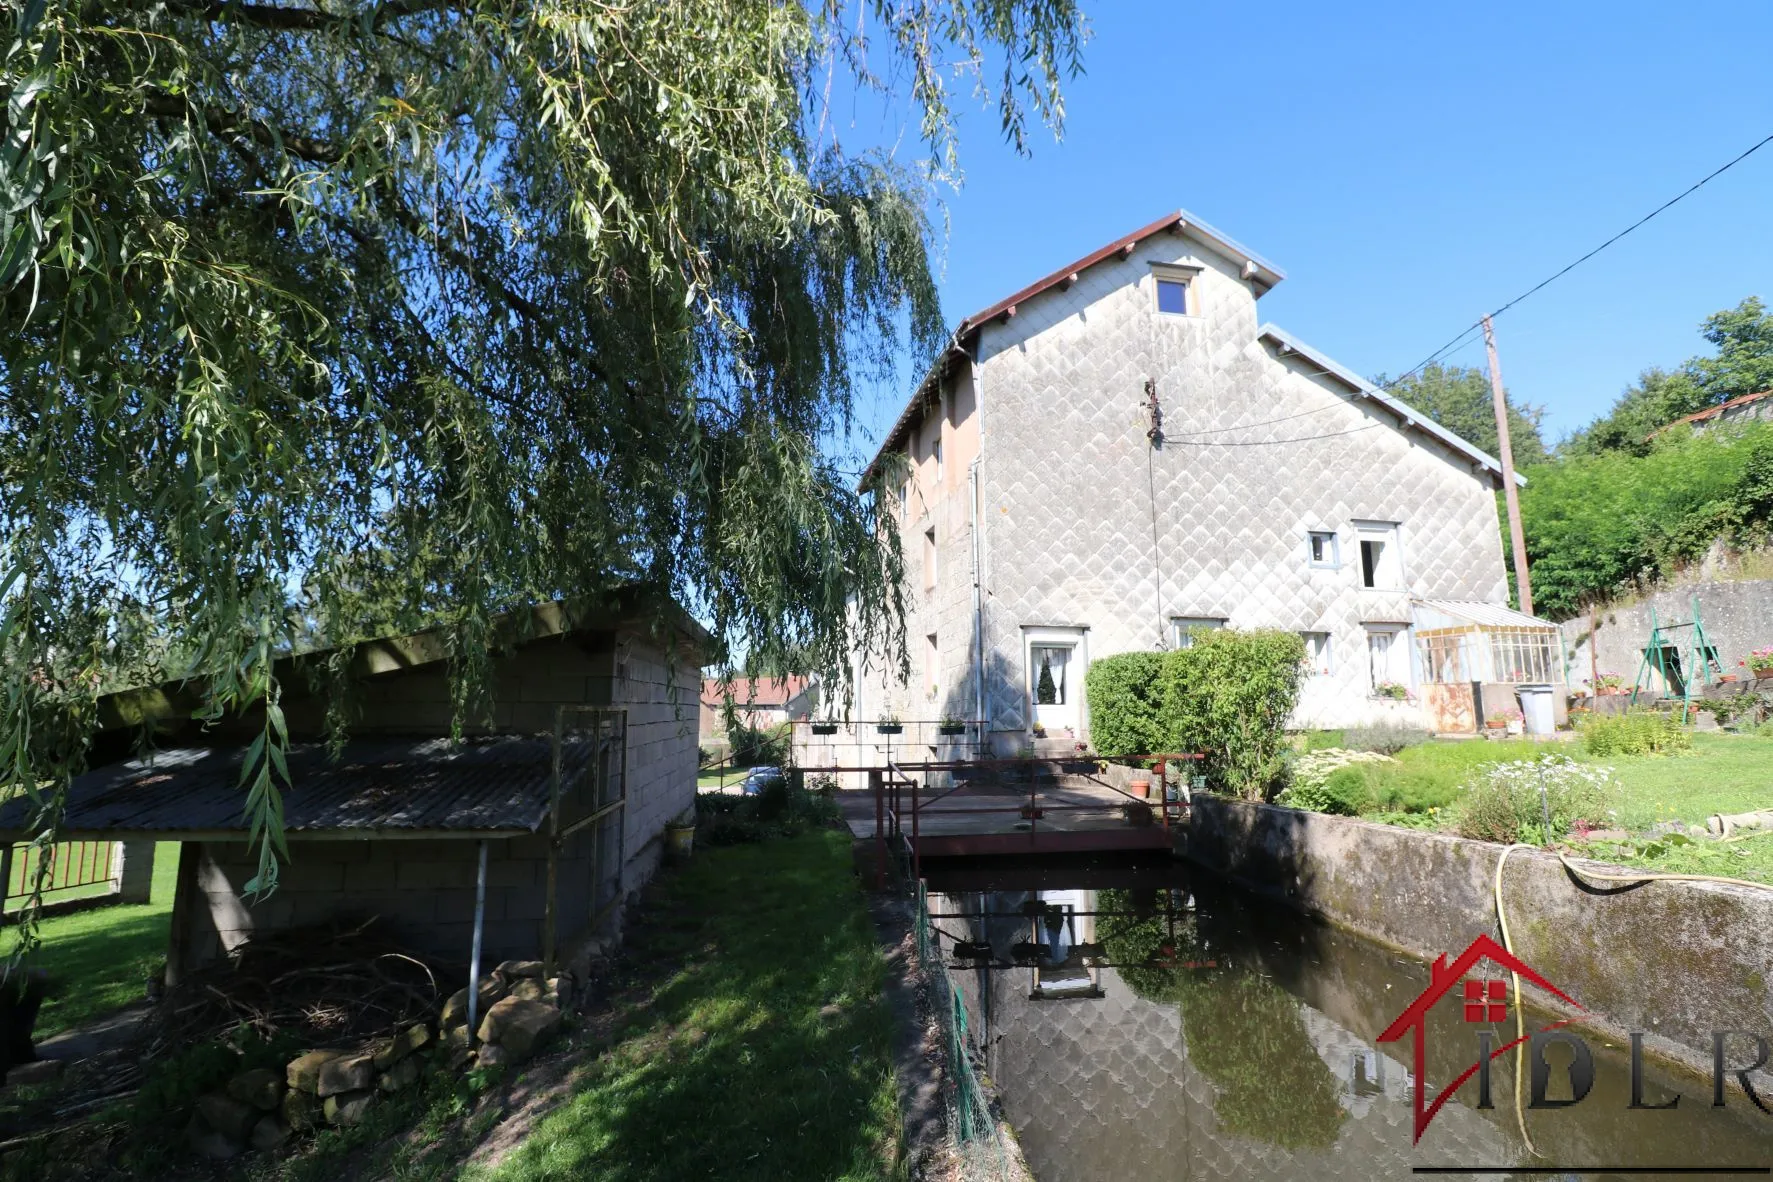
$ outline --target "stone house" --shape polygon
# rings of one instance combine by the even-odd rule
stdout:
[[[66,838],[180,842],[167,975],[174,980],[260,932],[374,917],[406,946],[466,969],[478,923],[485,963],[552,956],[566,965],[659,865],[666,822],[693,807],[697,763],[693,704],[707,632],[673,608],[674,627],[661,635],[655,613],[633,598],[597,611],[550,604],[502,620],[492,666],[490,720],[471,720],[453,743],[447,643],[436,631],[358,645],[350,663],[353,711],[348,743],[335,759],[323,742],[329,692],[303,675],[321,653],[280,661],[281,702],[293,741],[284,804],[289,854],[274,892],[256,899],[247,889],[258,868],[242,816],[241,753],[264,723],[259,712],[203,724],[192,717],[200,695],[189,685],[172,684],[115,695],[102,702],[97,767],[74,781],[60,834]],[[29,807],[19,800],[0,810],[0,838],[28,839]],[[144,730],[153,736],[153,752],[125,758]]]
[[[855,718],[979,719],[999,753],[1022,747],[1037,722],[1052,736],[1088,737],[1082,677],[1091,660],[1121,651],[1187,645],[1195,629],[1223,627],[1294,629],[1307,640],[1311,670],[1297,714],[1299,725],[1344,726],[1393,718],[1426,724],[1424,662],[1414,642],[1418,601],[1503,605],[1508,597],[1497,512],[1500,462],[1278,327],[1262,322],[1257,304],[1284,276],[1276,266],[1183,211],[1131,232],[960,322],[947,348],[892,425],[867,473],[888,475],[907,561],[910,683],[882,674],[878,654],[854,652]],[[1548,655],[1558,655],[1554,629],[1541,633]],[[1381,696],[1391,686],[1406,687],[1410,701]]]
[[[733,678],[728,685],[717,679],[704,679],[701,686],[700,717],[700,733],[703,740],[725,740],[725,703],[730,692],[738,722],[755,729],[770,729],[793,719],[807,717],[814,704],[816,696],[809,679],[801,674],[780,678]]]

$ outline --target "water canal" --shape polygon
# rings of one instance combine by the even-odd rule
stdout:
[[[1764,1176],[1773,1159],[1773,1123],[1732,1084],[1724,1108],[1713,1108],[1711,1081],[1644,1062],[1642,1102],[1674,1107],[1633,1109],[1629,1048],[1584,1035],[1593,1056],[1593,1086],[1579,1104],[1516,1111],[1514,1051],[1494,1060],[1491,1109],[1481,1109],[1476,1077],[1457,1090],[1413,1148],[1412,1040],[1377,1043],[1378,1035],[1430,985],[1430,966],[1249,896],[1166,857],[1137,863],[1114,859],[923,865],[945,962],[964,1003],[976,1052],[1039,1182],[1129,1182],[1136,1179],[1250,1179],[1407,1178],[1431,1168],[1441,1176],[1480,1177],[1471,1168],[1520,1167],[1539,1177],[1641,1177],[1644,1167],[1675,1169],[1690,1177]],[[1489,1031],[1497,1047],[1516,1038],[1512,1008],[1502,1022],[1467,1023],[1462,988],[1454,988],[1428,1009],[1424,1059],[1429,1099],[1478,1058],[1478,1032]],[[1550,1045],[1546,1100],[1571,1099],[1573,1049]],[[1730,1053],[1752,1063],[1753,1041],[1744,1038]],[[1555,1020],[1530,1009],[1529,1032]],[[1633,1167],[1634,1173],[1588,1171],[1595,1167]]]

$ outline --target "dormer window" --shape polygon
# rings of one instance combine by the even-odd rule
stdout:
[[[1190,281],[1183,278],[1158,278],[1156,282],[1158,312],[1179,315],[1189,315]]]

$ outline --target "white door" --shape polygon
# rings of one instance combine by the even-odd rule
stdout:
[[[1082,691],[1080,670],[1074,668],[1075,644],[1035,642],[1030,645],[1029,690],[1034,720],[1045,728],[1049,736],[1062,737],[1069,726],[1075,732],[1079,722],[1078,698]]]

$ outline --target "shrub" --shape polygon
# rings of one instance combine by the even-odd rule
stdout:
[[[1448,808],[1459,796],[1459,782],[1426,771],[1400,768],[1389,770],[1377,777],[1371,788],[1376,806],[1380,811],[1421,814]]]
[[[792,729],[789,724],[782,724],[767,731],[742,724],[736,724],[728,731],[731,748],[729,760],[732,764],[745,767],[765,765],[778,766],[788,762]]]
[[[1430,732],[1422,728],[1399,723],[1380,723],[1371,726],[1352,728],[1345,733],[1344,745],[1355,750],[1393,754],[1406,748],[1426,742],[1432,737]]]
[[[1585,748],[1591,754],[1600,756],[1662,754],[1689,751],[1692,745],[1690,734],[1668,713],[1638,711],[1615,715],[1591,714],[1582,719],[1581,728]]]
[[[1114,759],[1126,755],[1159,753],[1164,748],[1161,725],[1163,653],[1136,651],[1100,658],[1090,663],[1084,683],[1090,718],[1091,739],[1098,754]]]
[[[1280,794],[1277,802],[1289,807],[1342,816],[1356,816],[1370,807],[1372,796],[1361,767],[1350,765],[1333,770],[1320,784],[1295,784]]]
[[[827,793],[808,790],[797,783],[799,776],[789,776],[768,786],[758,795],[699,794],[696,801],[697,845],[717,846],[759,842],[775,836],[793,836],[807,828],[826,824],[840,816],[835,802]]]
[[[1286,739],[1284,727],[1297,702],[1304,666],[1304,643],[1297,633],[1275,630],[1221,629],[1197,634],[1190,647],[1165,654],[1162,670],[1163,694],[1162,734],[1169,749],[1203,753],[1205,774],[1214,788],[1248,799],[1268,799],[1284,782],[1287,767],[1281,753]]]
[[[1388,756],[1370,751],[1358,751],[1339,748],[1327,748],[1309,752],[1296,758],[1290,767],[1290,782],[1294,787],[1321,788],[1331,774],[1339,769],[1360,764],[1391,764],[1397,762]]]
[[[1509,762],[1483,768],[1467,787],[1458,827],[1462,836],[1492,841],[1543,844],[1563,836],[1579,821],[1593,826],[1607,819],[1613,794],[1609,769],[1582,765],[1566,756],[1547,756],[1538,760]],[[1546,833],[1545,818],[1549,812],[1550,832]]]

